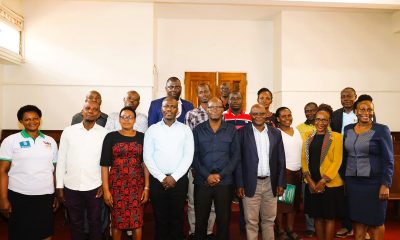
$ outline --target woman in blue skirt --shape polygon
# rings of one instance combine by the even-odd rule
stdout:
[[[350,219],[353,221],[353,227],[355,234],[355,239],[364,240],[367,229],[372,235],[372,239],[379,240],[384,239],[384,222],[386,214],[388,196],[391,185],[394,165],[392,140],[389,128],[385,125],[374,123],[372,120],[374,113],[374,106],[372,102],[372,97],[368,95],[361,95],[354,104],[354,111],[358,119],[357,123],[346,126],[344,130],[344,158],[346,190],[348,202]]]

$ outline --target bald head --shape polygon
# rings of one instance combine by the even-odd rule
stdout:
[[[221,99],[217,98],[218,97],[214,97],[210,99],[209,102],[210,103],[216,104],[221,106],[222,107],[223,107],[223,103],[222,103]]]
[[[221,100],[215,96],[208,101],[207,107],[207,111],[210,121],[222,121],[222,114],[224,110],[223,104]]]
[[[127,92],[123,100],[125,108],[126,107],[130,107],[136,110],[140,103],[140,96],[136,91],[132,90]]]
[[[257,128],[257,127],[261,128],[265,125],[266,117],[266,109],[263,105],[259,104],[254,104],[251,108],[250,114],[252,121],[253,125]]]
[[[86,95],[85,102],[92,101],[94,101],[100,104],[101,106],[102,100],[101,95],[98,91],[94,90],[91,91]]]
[[[251,108],[251,109],[250,113],[251,112],[259,111],[261,109],[265,110],[262,112],[266,112],[265,107],[263,105],[256,103],[258,104],[254,104]]]

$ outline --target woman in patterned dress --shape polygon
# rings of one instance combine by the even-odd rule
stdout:
[[[104,139],[101,159],[100,163],[102,167],[102,178],[104,194],[104,201],[111,209],[112,236],[114,240],[121,239],[122,230],[134,230],[135,234],[132,237],[132,239],[142,240],[143,211],[144,203],[148,202],[149,194],[149,173],[143,162],[143,157],[142,153],[143,147],[144,134],[133,130],[136,117],[135,111],[130,107],[124,107],[120,112],[119,119],[122,129],[118,131],[108,133]]]

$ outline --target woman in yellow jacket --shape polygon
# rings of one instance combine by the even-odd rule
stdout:
[[[319,240],[326,240],[334,238],[335,219],[340,219],[344,211],[344,192],[343,181],[339,174],[339,169],[342,162],[343,146],[341,134],[328,130],[332,113],[332,109],[329,105],[321,104],[318,108],[315,118],[315,123],[316,131],[308,133],[306,140],[303,145],[302,160],[302,171],[307,185],[305,193],[305,212],[314,218],[316,234]]]

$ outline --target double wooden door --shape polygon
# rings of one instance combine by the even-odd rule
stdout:
[[[220,85],[223,83],[229,83],[231,92],[235,92],[237,91],[241,93],[243,100],[243,111],[246,107],[246,85],[247,87],[246,73],[219,72],[185,72],[185,99],[192,102],[196,108],[199,104],[197,96],[197,86],[201,83],[205,83],[209,84],[212,95],[220,98]]]

